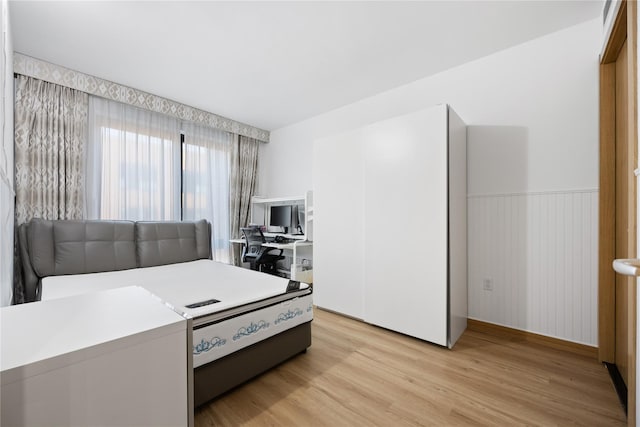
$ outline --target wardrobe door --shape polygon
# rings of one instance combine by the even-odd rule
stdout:
[[[449,346],[452,347],[467,327],[468,304],[467,285],[467,148],[466,125],[453,109],[448,108],[448,130],[449,184],[449,235],[448,239],[449,249]]]
[[[363,216],[364,190],[363,176],[362,129],[318,140],[314,142],[313,165],[314,201],[314,302],[317,306],[361,319],[364,317],[364,245],[363,238],[364,220]]]
[[[448,326],[447,273],[447,202],[447,105],[440,106],[380,122],[365,128],[364,141],[365,222],[364,227],[365,257],[365,321],[445,346]]]

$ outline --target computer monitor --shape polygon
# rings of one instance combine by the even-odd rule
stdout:
[[[288,229],[291,225],[292,209],[292,205],[283,205],[279,206],[271,206],[270,213],[270,226],[279,226],[284,228],[284,234],[288,233]]]

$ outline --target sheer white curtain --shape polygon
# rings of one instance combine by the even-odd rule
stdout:
[[[180,120],[171,117],[112,101],[91,96],[89,104],[89,136],[86,166],[86,219],[163,220],[180,220]]]
[[[231,256],[229,239],[231,239],[229,207],[229,188],[230,162],[233,138],[233,134],[190,122],[183,122],[182,127],[184,136],[183,155],[183,219],[188,220],[207,219],[212,225],[212,244],[213,260],[229,263]]]
[[[214,260],[229,263],[231,258],[230,246],[229,181],[233,134],[190,122],[183,122],[168,116],[96,97],[90,97],[89,108],[89,135],[86,166],[86,217],[90,219],[165,220],[190,220],[207,219],[212,225],[212,252]],[[180,128],[184,136],[184,144],[180,140]]]

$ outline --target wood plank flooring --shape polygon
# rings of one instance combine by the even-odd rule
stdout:
[[[454,349],[450,350],[316,308],[312,328],[313,342],[308,351],[196,410],[195,426],[360,426],[471,425],[563,425],[624,426],[627,422],[605,368],[594,359],[518,339],[466,330]]]

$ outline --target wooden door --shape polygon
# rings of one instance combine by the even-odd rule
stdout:
[[[619,393],[628,406],[628,425],[636,425],[636,279],[615,274],[611,265],[614,258],[636,258],[636,223],[637,189],[634,171],[637,166],[637,45],[636,28],[637,6],[635,2],[623,2],[617,15],[614,27],[601,60],[600,73],[600,207],[599,260],[599,357],[609,368]]]
[[[628,44],[626,40],[615,63],[616,80],[615,85],[615,128],[615,156],[616,160],[615,181],[616,190],[615,195],[616,214],[615,229],[615,258],[636,258],[635,211],[635,187],[634,170],[635,144],[630,140],[628,119],[629,115],[628,68]],[[631,361],[630,333],[632,328],[633,301],[635,300],[635,281],[632,277],[615,274],[615,363],[627,388],[629,387],[629,368]]]

